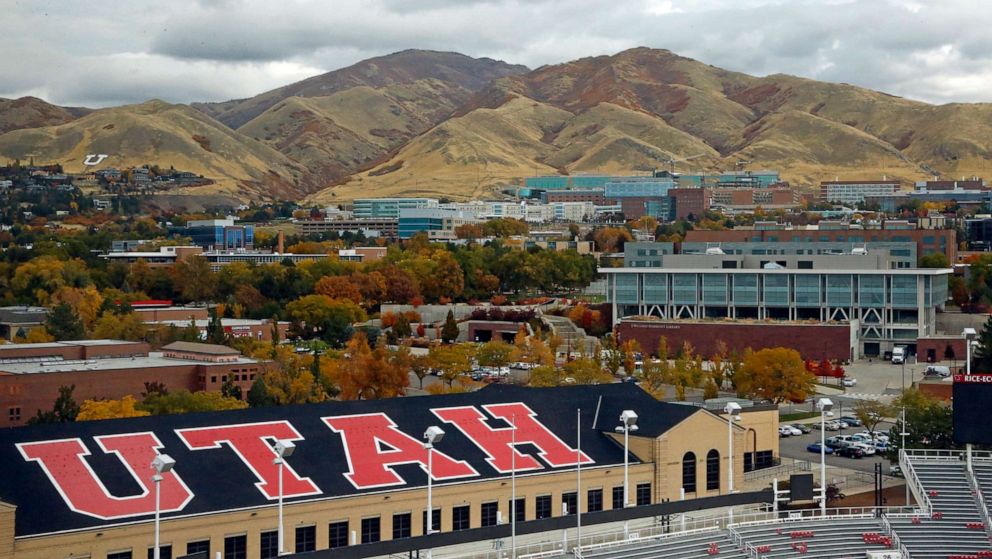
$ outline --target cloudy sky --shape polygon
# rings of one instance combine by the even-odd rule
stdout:
[[[0,43],[0,98],[34,95],[59,104],[98,107],[160,98],[172,102],[213,101],[244,97],[368,58],[408,48],[449,50],[537,67],[591,55],[610,54],[635,46],[662,47],[716,66],[757,75],[788,73],[825,81],[846,82],[932,103],[992,101],[992,2],[986,0],[177,0],[0,0],[3,16]]]

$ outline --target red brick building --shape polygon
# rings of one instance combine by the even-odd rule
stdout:
[[[747,349],[758,350],[776,347],[785,347],[797,350],[804,359],[849,361],[855,353],[857,345],[857,330],[853,324],[845,322],[831,323],[817,323],[762,321],[681,320],[677,321],[622,319],[616,328],[620,342],[635,339],[646,354],[656,352],[661,337],[665,336],[670,351],[674,352],[688,341],[701,356],[708,357],[714,355],[720,342],[726,344],[728,350],[742,352]]]
[[[238,351],[224,346],[183,342],[174,342],[153,353],[145,343],[110,340],[91,340],[35,344],[0,345],[0,427],[23,425],[39,411],[50,411],[61,386],[75,385],[74,398],[78,403],[88,399],[116,399],[128,395],[139,397],[145,390],[145,382],[160,382],[169,390],[218,390],[230,374],[246,394],[260,369],[259,361],[242,357]]]
[[[706,210],[710,208],[710,194],[706,188],[673,188],[668,191],[669,196],[675,204],[675,219],[684,219],[691,215],[698,217]]]

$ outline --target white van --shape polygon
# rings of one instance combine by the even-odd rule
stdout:
[[[924,377],[935,377],[946,378],[951,376],[951,372],[949,367],[945,366],[935,365],[929,365],[924,371]]]
[[[906,357],[906,346],[895,346],[892,351],[891,364],[901,364],[905,363]]]

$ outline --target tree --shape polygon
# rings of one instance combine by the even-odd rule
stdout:
[[[561,369],[553,366],[541,365],[531,370],[529,377],[528,384],[533,387],[549,387],[561,385],[563,379]]]
[[[419,388],[423,390],[423,382],[427,375],[429,375],[432,369],[432,361],[428,355],[421,355],[413,358],[411,365],[411,369],[414,374],[419,380]]]
[[[935,252],[920,256],[919,261],[919,268],[948,268],[949,266],[946,255],[942,252]]]
[[[618,345],[613,335],[607,335],[604,339],[601,355],[603,359],[603,364],[610,373],[614,376],[618,376],[620,368],[624,365],[624,355],[622,350]]]
[[[527,363],[536,365],[553,366],[555,361],[554,355],[543,341],[535,337],[528,336],[525,327],[521,327],[514,339],[514,349],[511,355],[511,361]]]
[[[412,331],[409,319],[407,318],[405,314],[401,313],[397,318],[392,330],[395,337],[400,340],[408,338],[412,335]]]
[[[207,325],[206,334],[206,339],[207,343],[222,345],[227,344],[227,335],[224,330],[223,324],[217,308],[216,307],[210,310],[209,320]],[[240,398],[240,393],[238,397]]]
[[[344,276],[325,276],[318,281],[314,286],[313,291],[318,294],[327,296],[333,299],[347,299],[352,301],[357,304],[362,304],[362,295],[358,285],[349,278]]]
[[[112,419],[149,416],[149,412],[137,408],[137,402],[133,396],[126,394],[123,398],[116,400],[88,400],[84,401],[76,420],[82,421]]]
[[[875,433],[878,425],[884,418],[889,417],[893,414],[893,410],[891,406],[876,400],[868,400],[860,399],[855,403],[854,410],[855,417],[860,420],[869,432]]]
[[[740,371],[735,372],[734,379],[738,390],[752,398],[768,400],[776,404],[786,401],[802,402],[813,392],[815,377],[807,371],[798,352],[792,349],[778,347],[762,349],[758,352],[746,352]]]
[[[514,348],[514,347],[500,340],[492,340],[480,346],[476,353],[476,359],[479,365],[489,367],[503,367],[509,364]]]
[[[105,311],[95,325],[93,331],[93,337],[100,339],[114,339],[132,341],[140,341],[144,339],[147,331],[147,327],[140,315],[134,312],[130,312],[123,315],[118,315],[109,311]]]
[[[992,316],[990,314],[977,337],[978,346],[971,352],[972,360],[972,372],[992,372]]]
[[[208,301],[212,299],[216,291],[217,283],[215,278],[216,274],[211,270],[210,264],[203,256],[190,256],[177,263],[173,268],[174,285],[178,288],[181,298],[187,301]]]
[[[353,332],[353,324],[367,319],[366,313],[351,300],[333,300],[326,296],[314,294],[302,297],[291,302],[286,307],[287,314],[293,322],[293,328],[300,336],[308,339],[318,337],[335,347],[341,347],[351,336]]]
[[[164,394],[152,394],[139,404],[138,408],[153,415],[175,414],[186,413],[242,409],[247,408],[248,404],[241,400],[224,396],[221,392],[207,391],[190,392],[186,390]]]
[[[613,382],[613,378],[609,373],[605,371],[597,360],[587,357],[582,357],[568,362],[563,366],[563,371],[566,378],[571,379],[574,384],[581,384],[585,385],[594,384],[607,384]]]
[[[453,310],[449,310],[446,317],[444,324],[441,331],[441,337],[444,342],[448,343],[452,343],[458,338],[459,332],[458,326],[453,314]]]
[[[80,406],[75,400],[73,396],[75,384],[67,386],[63,385],[59,387],[59,394],[54,403],[51,411],[42,412],[40,409],[36,416],[29,420],[29,424],[58,423],[70,422],[75,421],[80,411]]]
[[[57,341],[72,340],[80,340],[84,338],[84,329],[83,324],[70,305],[61,302],[51,309],[48,314],[45,323],[45,328]]]
[[[225,397],[240,400],[242,399],[243,395],[241,387],[234,382],[235,376],[234,374],[224,375],[224,381],[221,386],[221,394]]]
[[[620,347],[623,354],[623,364],[625,372],[628,376],[633,376],[636,369],[636,363],[638,359],[637,354],[641,353],[640,344],[633,338],[622,343]],[[663,359],[667,359],[667,350],[666,355]]]
[[[271,406],[276,403],[269,393],[263,377],[259,374],[253,383],[247,395],[247,401],[249,406],[253,408]]]
[[[104,299],[95,286],[89,285],[81,288],[64,286],[53,294],[51,301],[57,304],[64,303],[70,306],[83,325],[86,330],[91,329],[99,316],[100,310],[104,303]]]
[[[347,357],[330,362],[322,372],[340,389],[340,399],[347,400],[390,398],[404,395],[409,383],[409,375],[412,361],[406,346],[397,351],[390,351],[384,343],[377,343],[375,349],[371,348],[365,335],[359,331],[347,344],[345,351]]]
[[[893,426],[889,433],[890,441],[887,456],[892,461],[897,460],[902,439],[901,432],[906,432],[906,448],[943,449],[955,448],[953,437],[953,413],[951,407],[934,399],[916,388],[909,388],[891,404],[893,410],[905,408],[905,425],[900,421]]]
[[[472,367],[471,361],[472,355],[470,346],[464,344],[460,345],[436,346],[431,348],[430,353],[430,357],[436,368],[440,370],[442,379],[447,383],[448,387],[452,387],[454,381],[461,376],[471,371]]]

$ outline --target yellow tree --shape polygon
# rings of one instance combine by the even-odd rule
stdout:
[[[607,384],[613,382],[613,377],[606,371],[602,367],[599,362],[591,358],[584,357],[576,359],[565,364],[563,368],[566,379],[572,379],[575,384]]]
[[[63,286],[54,293],[50,299],[51,305],[64,303],[69,305],[80,319],[88,332],[92,329],[99,315],[104,299],[95,286],[89,285],[83,288],[67,286]]]
[[[735,381],[739,392],[755,399],[765,399],[777,404],[786,401],[804,401],[813,391],[815,377],[807,371],[798,352],[790,348],[777,347],[746,353],[740,369],[735,375]]]
[[[632,376],[636,368],[637,354],[641,352],[640,344],[638,343],[636,339],[631,339],[621,343],[621,350],[623,354],[623,364],[625,371],[628,376]]]
[[[334,299],[347,299],[352,301],[357,304],[362,304],[362,295],[358,285],[348,277],[342,276],[324,276],[314,286],[314,292]]]
[[[127,395],[122,398],[115,400],[85,400],[80,407],[80,411],[76,418],[77,421],[99,420],[136,417],[149,416],[150,412],[135,408],[138,403],[132,395]]]
[[[345,357],[322,364],[321,372],[329,378],[340,391],[339,395],[342,400],[391,398],[404,395],[409,383],[409,376],[412,360],[406,347],[394,352],[387,349],[384,343],[380,343],[372,350],[364,333],[356,333],[346,345]]]
[[[93,327],[93,338],[139,341],[144,339],[147,332],[147,327],[138,313],[134,312],[118,315],[106,310]]]
[[[441,345],[432,347],[430,351],[430,356],[436,368],[440,370],[442,379],[446,382],[449,388],[453,385],[454,381],[463,375],[471,371],[472,366],[473,348],[467,344],[460,344],[458,345]]]
[[[514,362],[520,362],[538,365],[550,366],[554,365],[554,355],[544,342],[534,337],[527,335],[525,330],[522,326],[515,337],[513,350],[510,359]]]

